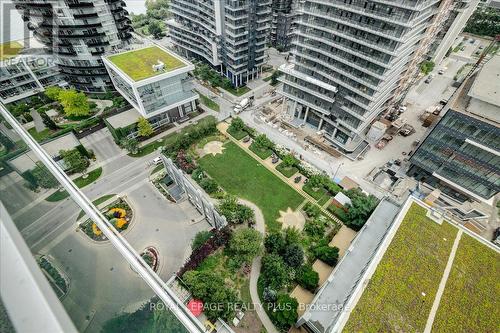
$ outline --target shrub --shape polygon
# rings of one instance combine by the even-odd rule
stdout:
[[[318,285],[319,281],[319,274],[315,271],[313,270],[311,266],[307,265],[304,265],[300,267],[300,268],[297,272],[296,276],[296,280],[298,284],[302,286],[304,288],[314,293]]]
[[[283,255],[283,258],[286,264],[293,268],[297,268],[301,266],[303,264],[304,258],[304,254],[303,250],[301,246],[297,244],[289,244],[285,249],[285,251]]]
[[[310,236],[314,238],[321,237],[324,235],[325,231],[325,222],[321,217],[317,217],[317,218],[310,220],[307,221],[304,227],[304,231]]]
[[[219,187],[216,181],[210,178],[205,178],[201,180],[199,184],[206,193],[211,194],[217,191]]]
[[[238,203],[236,197],[227,194],[217,207],[217,209],[220,213],[220,214],[224,215],[229,223],[239,224],[247,222],[248,223],[253,224],[255,219],[254,213],[252,209],[246,206],[242,205]]]
[[[137,125],[138,135],[142,137],[147,137],[151,136],[154,132],[154,131],[151,124],[148,120],[143,117],[139,117]]]
[[[307,216],[307,217],[311,218],[315,218],[319,216],[321,213],[321,212],[320,208],[316,205],[315,205],[310,202],[308,202],[304,207],[303,209]]]
[[[281,233],[271,233],[266,236],[264,243],[264,247],[265,246],[267,252],[273,254],[271,253],[278,254],[283,253],[285,246],[285,240]]]
[[[193,239],[191,247],[193,251],[197,249],[201,246],[206,243],[206,241],[212,237],[212,233],[209,231],[201,231],[196,234],[194,239]]]
[[[188,156],[184,150],[180,150],[177,154],[175,161],[177,166],[187,173],[189,174],[193,172],[193,171],[196,167],[195,163],[192,157]]]
[[[346,205],[347,212],[345,215],[345,219],[344,221],[347,226],[355,230],[360,230],[377,206],[378,204],[378,199],[372,195],[365,195],[361,190],[357,189],[352,189],[344,193],[351,199],[351,204]]]
[[[339,249],[336,247],[331,247],[327,245],[321,245],[317,247],[313,251],[316,258],[319,259],[327,264],[331,266],[335,266],[337,262],[339,253]]]
[[[42,163],[37,163],[36,167],[31,171],[31,173],[34,177],[36,180],[36,184],[40,187],[47,189],[52,188],[59,186],[59,182],[56,179],[48,170],[45,165],[41,164]]]

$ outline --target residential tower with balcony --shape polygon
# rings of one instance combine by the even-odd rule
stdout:
[[[102,62],[101,57],[104,53],[120,49],[127,44],[131,37],[131,29],[128,13],[124,8],[126,2],[119,0],[41,0],[37,1],[13,0],[15,6],[21,13],[29,29],[33,31],[35,37],[52,51],[56,64],[65,80],[76,89],[88,92],[103,92],[112,88],[112,83]]]
[[[242,1],[230,0],[226,1],[208,0],[199,1],[195,0],[172,0],[169,5],[173,18],[168,23],[172,40],[178,52],[185,57],[202,61],[209,64],[223,75],[231,80],[232,84],[237,87],[244,85],[249,80],[259,77],[265,60],[265,50],[271,16],[271,0],[257,1],[258,0]]]
[[[292,47],[292,61],[280,68],[284,74],[280,79],[284,84],[281,92],[285,99],[285,111],[296,126],[309,126],[323,134],[324,139],[343,153],[355,157],[366,148],[365,134],[371,123],[383,112],[399,101],[417,73],[420,62],[424,59],[430,44],[441,26],[443,19],[452,8],[453,0],[381,1],[341,0],[310,0],[301,4]]]

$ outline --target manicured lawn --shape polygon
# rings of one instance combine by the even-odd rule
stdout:
[[[110,199],[115,196],[117,195],[115,194],[107,194],[109,195],[105,195],[93,201],[92,202],[94,206],[97,206]],[[85,214],[83,210],[82,209],[77,218],[77,220],[81,219]]]
[[[500,254],[474,239],[470,236],[463,234],[458,247],[450,275],[447,281],[445,290],[441,299],[439,308],[432,327],[432,332],[499,332],[500,304],[500,284],[499,280],[500,270]]]
[[[19,42],[15,41],[11,41],[4,43],[0,44],[0,60],[2,60],[14,57],[23,49],[23,47]]]
[[[271,149],[262,149],[255,146],[253,142],[249,147],[249,149],[262,159],[264,160],[271,156],[273,152]]]
[[[232,142],[225,143],[224,153],[215,156],[207,155],[198,160],[203,169],[213,178],[228,192],[234,195],[250,201],[256,204],[262,210],[267,226],[271,230],[278,230],[282,226],[275,220],[280,217],[279,210],[284,211],[289,207],[296,209],[304,199],[302,196],[280,179],[274,175],[261,164]]]
[[[227,130],[227,132],[237,140],[240,140],[247,136],[248,134],[247,132],[243,130],[237,131],[232,130],[230,127]]]
[[[156,46],[146,48],[119,54],[108,57],[108,59],[132,79],[138,81],[180,68],[184,67],[187,65],[176,57]],[[154,71],[152,66],[158,63],[158,59],[165,64],[165,71]]]
[[[215,111],[218,112],[220,111],[220,107],[219,104],[218,104],[208,97],[204,95],[199,92],[197,92],[200,96],[200,101],[202,104]]]
[[[426,209],[414,203],[410,208],[366,288],[350,316],[343,332],[423,332],[457,232],[455,227],[446,222],[439,225],[425,216]],[[461,308],[465,313],[471,310],[467,309]]]
[[[236,96],[241,96],[246,93],[252,90],[246,86],[242,86],[244,87],[234,88],[230,87],[230,88],[225,87],[222,89]]]
[[[76,185],[80,188],[82,188],[90,184],[96,180],[101,176],[102,172],[102,168],[100,167],[89,172],[87,178],[79,177],[73,180],[75,184]],[[55,202],[60,201],[68,197],[70,195],[65,191],[56,191],[45,199],[47,201],[51,202]]]
[[[35,127],[28,129],[29,134],[38,142],[42,142],[48,138],[49,138],[52,133],[53,132],[49,129],[44,129],[43,131],[39,132],[36,131]]]
[[[291,177],[298,172],[298,169],[295,167],[284,167],[282,162],[281,164],[277,165],[276,170],[278,171],[286,177],[289,178]]]

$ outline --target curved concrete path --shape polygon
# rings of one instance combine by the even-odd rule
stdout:
[[[252,266],[250,276],[250,286],[249,286],[251,298],[256,312],[263,325],[268,333],[279,333],[279,332],[269,318],[267,314],[264,309],[264,305],[262,304],[258,295],[257,287],[257,283],[261,268],[261,255],[253,259]],[[255,224],[254,228],[265,236],[265,220],[260,208],[253,203],[249,201],[238,198],[238,202],[247,206],[251,208],[255,213]]]

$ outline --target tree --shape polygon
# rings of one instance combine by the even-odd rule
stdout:
[[[277,299],[275,306],[271,314],[277,326],[283,330],[287,330],[291,326],[295,324],[298,318],[297,307],[298,309],[298,303],[296,299],[292,297],[287,294],[280,294]]]
[[[210,231],[201,231],[196,234],[194,239],[193,240],[191,247],[193,251],[195,250],[204,244],[205,244],[206,241],[211,238],[212,234]]]
[[[435,63],[431,61],[425,60],[420,64],[420,68],[421,72],[425,75],[429,74],[434,69]]]
[[[138,151],[138,141],[134,138],[122,138],[124,139],[120,140],[120,145],[130,153],[132,154],[136,154]]]
[[[138,135],[143,137],[147,137],[151,136],[154,132],[152,126],[148,120],[143,117],[139,117],[138,120],[137,128],[138,130]]]
[[[296,274],[296,282],[304,288],[314,293],[318,285],[319,281],[319,274],[315,271],[314,271],[310,265],[302,265]]]
[[[224,199],[218,204],[217,208],[220,214],[224,215],[228,221],[232,222],[235,221],[235,213],[237,209],[238,203],[236,197],[231,195],[228,195],[224,197]]]
[[[272,148],[273,144],[267,137],[265,134],[260,134],[255,138],[254,143],[255,144],[257,148],[263,149]]]
[[[188,271],[183,276],[184,281],[194,298],[200,299],[205,303],[218,306],[209,306],[204,309],[204,313],[210,320],[214,321],[219,317],[226,321],[232,319],[235,314],[235,305],[237,302],[237,297],[235,293],[232,289],[227,287],[223,278],[219,273],[208,271]]]
[[[44,93],[49,99],[53,101],[57,101],[59,99],[59,95],[62,90],[60,87],[56,86],[52,86],[47,88],[46,88]]]
[[[25,103],[21,103],[13,106],[9,106],[9,111],[11,111],[11,114],[16,117],[21,115],[29,111],[30,109],[30,107]]]
[[[284,251],[283,258],[284,260],[287,265],[293,268],[297,268],[301,266],[303,263],[304,257],[304,253],[302,247],[298,244],[289,244],[285,249],[285,253]]]
[[[68,116],[85,116],[89,115],[90,111],[90,106],[87,99],[86,95],[83,93],[72,89],[70,90],[61,90],[58,96],[58,99],[64,109],[64,113]]]
[[[346,191],[346,195],[351,199],[351,204],[346,204],[347,213],[345,214],[346,220],[344,221],[347,226],[355,230],[360,230],[374,210],[378,204],[378,199],[372,195],[367,196],[362,192],[358,189],[351,189],[353,190]]]
[[[238,117],[235,117],[232,121],[229,127],[231,131],[236,132],[237,132],[241,131],[245,129],[245,125],[242,119]]]
[[[74,173],[80,173],[84,172],[87,168],[89,164],[88,159],[83,156],[76,148],[71,150],[61,150],[60,155],[68,168],[68,171]]]
[[[286,245],[285,240],[281,233],[271,233],[266,236],[264,243],[267,252],[270,253],[279,254],[283,253],[284,250]]]
[[[283,260],[279,255],[275,254],[269,254],[264,256],[262,260],[262,264],[261,275],[265,286],[267,286],[275,290],[279,290],[286,285],[289,281],[289,276],[287,267]]]
[[[288,154],[284,156],[282,162],[284,165],[284,167],[293,167],[297,165],[298,161],[292,154]]]
[[[277,292],[274,290],[268,287],[265,287],[263,291],[263,297],[264,301],[268,302],[273,303],[277,300]]]
[[[253,259],[253,258],[259,254],[261,247],[262,239],[262,235],[257,231],[248,227],[243,229],[239,229],[234,232],[228,246],[228,251],[234,260],[236,260],[240,265],[243,263],[250,263]]]
[[[40,187],[47,189],[51,188],[55,188],[59,186],[59,182],[56,179],[42,163],[37,163],[36,167],[31,171],[31,173],[36,180],[36,184]]]
[[[151,20],[151,21],[148,25],[148,30],[151,35],[153,35],[154,38],[161,38],[163,34],[163,32],[162,28],[160,24],[157,20]]]

